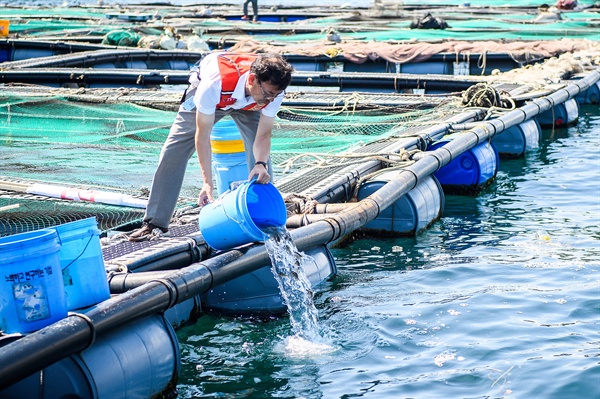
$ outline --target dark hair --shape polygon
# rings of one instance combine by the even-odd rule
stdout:
[[[267,82],[275,86],[280,90],[285,90],[291,82],[294,69],[280,54],[262,54],[252,63],[251,72],[255,73],[260,82]]]

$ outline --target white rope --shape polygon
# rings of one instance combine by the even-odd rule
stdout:
[[[305,214],[303,215],[314,213],[315,208],[319,203],[315,200],[308,196],[294,193],[289,193],[284,198],[284,202],[286,203],[290,202],[294,203],[298,205],[300,210],[300,214]]]
[[[336,159],[352,159],[348,162],[336,163],[335,166],[346,166],[355,164],[359,161],[363,161],[374,160],[379,161],[385,164],[394,165],[403,162],[407,162],[414,153],[421,150],[414,150],[410,152],[403,149],[398,153],[374,153],[352,154],[333,154],[311,153],[303,153],[291,158],[280,164],[278,166],[284,168],[284,173],[287,173],[296,163],[298,167],[307,166],[311,166],[317,168],[326,168],[331,166],[330,161]],[[298,160],[306,157],[310,157],[316,160],[316,163],[307,161],[299,165]],[[413,163],[411,160],[409,164]]]

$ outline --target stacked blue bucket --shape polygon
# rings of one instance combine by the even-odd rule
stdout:
[[[92,217],[60,225],[55,227],[61,246],[59,255],[62,273],[66,304],[68,310],[79,309],[99,303],[109,298],[110,294],[101,248],[99,236],[101,232],[98,228],[96,218]]]
[[[219,195],[230,189],[232,183],[247,180],[248,174],[248,169],[243,141],[236,125],[234,121],[230,119],[222,119],[214,125],[211,134],[211,145],[213,156],[213,170],[217,184],[217,190]]]
[[[93,305],[109,298],[110,294],[103,261],[96,219],[94,217],[64,224],[51,228],[16,234],[0,238],[0,271],[2,275],[0,291],[0,329],[5,333],[25,333],[38,330],[66,317],[68,311]]]
[[[2,288],[0,290],[0,329],[6,333],[23,333],[37,330],[66,317],[67,311],[59,258],[60,245],[56,230],[44,229],[0,238],[0,264]]]

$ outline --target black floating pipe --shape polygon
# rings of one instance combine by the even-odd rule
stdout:
[[[0,70],[0,81],[3,83],[13,82],[55,84],[61,85],[71,83],[83,86],[100,83],[117,86],[123,84],[142,87],[150,85],[171,84],[188,84],[188,71],[154,70],[145,70],[125,69],[121,70],[109,69],[91,69],[73,68],[68,70],[64,70],[59,68],[39,69],[34,69],[22,68],[24,69],[6,70]]]
[[[550,109],[556,105],[564,102],[578,95],[600,80],[600,68],[589,74],[584,78],[554,92],[547,96],[533,99],[518,109],[504,113],[501,117],[474,124],[471,129],[463,132],[454,139],[443,146],[434,151],[423,153],[417,153],[412,158],[418,160],[433,156],[441,162],[449,155],[453,158],[481,142],[492,138],[497,134],[515,125],[517,125],[538,115]]]
[[[102,50],[89,51],[45,57],[41,57],[3,63],[2,68],[6,70],[10,69],[35,68],[78,67],[91,66],[99,63],[131,61],[138,60],[184,60],[192,63],[202,58],[204,53],[184,50],[163,50],[141,49],[100,49]]]
[[[115,328],[130,320],[154,314],[166,310],[172,301],[171,292],[165,285],[155,281],[119,296],[102,302],[89,311],[71,315],[45,328],[25,336],[20,339],[0,348],[0,356],[2,363],[0,370],[0,390],[7,387],[71,354],[81,351],[92,345],[96,336]]]
[[[429,127],[417,133],[410,133],[404,136],[401,131],[398,135],[398,140],[389,146],[382,150],[382,152],[393,153],[397,153],[403,149],[415,148],[425,150],[427,146],[446,134],[453,123],[463,123],[469,121],[478,120],[484,117],[486,112],[480,109],[471,109],[453,116],[449,118],[443,123]],[[356,184],[360,177],[377,170],[381,169],[381,161],[367,161],[358,168],[342,175],[335,181],[329,181],[329,185],[323,187],[311,192],[311,197],[319,202],[334,201],[339,201],[341,197],[346,198],[351,189],[352,185]],[[338,211],[329,211],[327,212],[316,212],[319,213],[335,213]],[[337,187],[331,190],[331,186]]]
[[[153,280],[103,302],[79,315],[73,315],[1,348],[0,357],[3,361],[0,370],[0,390],[69,355],[80,351],[91,345],[95,337],[129,321],[159,312],[232,279],[262,267],[270,260],[263,245],[256,245],[248,248],[244,255],[239,250],[230,251],[200,263],[194,264],[157,280]],[[386,209],[418,184],[421,179],[430,175],[448,163],[462,151],[468,150],[467,146],[490,138],[501,129],[510,127],[543,112],[558,103],[566,101],[600,80],[600,70],[596,70],[581,80],[562,89],[545,98],[536,99],[531,103],[462,134],[443,147],[426,153],[416,162],[404,169],[395,177],[370,196],[342,211],[309,225],[291,231],[292,239],[299,250],[304,250],[332,242],[357,229],[377,217],[382,209]]]
[[[149,281],[131,290],[102,302],[95,306],[79,313],[71,314],[66,318],[0,348],[0,390],[5,388],[54,363],[70,355],[81,351],[93,344],[95,337],[112,330],[128,322],[164,311],[178,303],[182,302],[210,289],[213,285],[213,275],[210,267],[220,263],[228,263],[244,254],[240,251],[231,251],[218,256],[171,273],[167,276]],[[240,275],[240,274],[219,278],[226,281]]]
[[[467,89],[479,81],[440,79],[429,76],[415,77],[415,75],[403,74],[402,75],[396,74],[383,73],[378,76],[357,76],[347,73],[347,74],[303,76],[293,76],[292,85],[302,86],[325,87],[339,87],[347,90],[360,88],[367,89],[385,89],[395,92],[399,92],[404,88],[426,88],[429,90],[437,90],[449,92],[459,92]]]
[[[65,53],[69,53],[81,51],[89,51],[107,49],[116,49],[119,47],[115,46],[96,44],[81,43],[73,41],[40,40],[20,39],[5,39],[0,41],[0,48],[24,48],[47,49],[64,51]],[[103,36],[99,38],[102,40]]]
[[[402,146],[391,146],[388,152],[399,151],[400,147],[405,149],[415,147],[425,150],[428,145],[448,133],[449,129],[456,123],[466,123],[467,120],[477,120],[485,115],[485,111],[481,110],[471,110],[451,117],[447,119],[446,123],[433,126],[427,128],[418,133],[404,137],[400,134],[398,143]],[[322,220],[325,216],[322,214],[334,214],[346,210],[354,205],[354,203],[323,203],[315,205],[314,214],[298,215],[294,215],[288,218],[286,224],[287,228],[296,228]],[[348,178],[346,182],[339,183],[336,185],[349,184],[355,184],[358,180],[360,176],[356,176],[352,179]],[[319,194],[313,196],[314,199],[319,199]],[[323,191],[330,192],[329,188]]]
[[[131,69],[122,68],[112,69],[93,69],[71,66],[67,70],[54,67],[27,67],[17,64],[15,68],[9,68],[10,65],[3,64],[0,74],[0,83],[7,83],[14,82],[44,84],[60,84],[75,83],[81,86],[88,86],[93,84],[141,86],[168,84],[187,85],[189,72],[185,70]],[[418,88],[426,86],[428,89],[449,91],[462,91],[482,80],[468,79],[464,77],[460,81],[443,76],[435,76],[385,73],[377,74],[361,74],[349,73],[325,74],[298,72],[293,74],[291,84],[295,86],[341,87],[345,89],[376,88],[387,89],[393,92],[397,92],[402,88]],[[108,55],[95,61],[109,61]],[[23,61],[16,61],[11,64],[21,63]]]
[[[111,294],[121,294],[155,280],[167,278],[173,273],[169,270],[157,270],[155,271],[146,271],[133,273],[129,272],[118,273],[114,273],[108,277],[108,281]]]

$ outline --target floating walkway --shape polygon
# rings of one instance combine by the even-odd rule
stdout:
[[[365,60],[364,47],[340,52],[294,51],[290,58],[298,70],[276,121],[278,130],[273,140],[272,158],[282,177],[273,183],[284,198],[288,214],[286,225],[297,248],[312,257],[305,269],[314,290],[337,272],[329,247],[343,244],[356,230],[379,235],[414,236],[441,217],[446,194],[476,195],[494,181],[499,163],[503,157],[521,157],[539,144],[541,126],[559,127],[577,124],[579,103],[600,103],[600,69],[590,63],[580,70],[537,70],[552,57],[573,51],[563,49],[523,58],[507,51],[494,54],[481,51],[476,61],[454,50],[429,55],[412,63],[396,58]],[[181,360],[175,329],[211,311],[221,314],[282,314],[287,310],[270,268],[270,260],[263,243],[253,243],[225,250],[212,249],[198,227],[199,208],[182,201],[169,228],[171,236],[143,242],[129,242],[124,234],[140,223],[143,208],[119,206],[127,195],[88,188],[79,189],[74,178],[65,186],[45,185],[45,193],[32,189],[38,182],[23,179],[45,170],[41,153],[28,160],[7,150],[5,164],[22,167],[22,176],[0,180],[0,208],[3,212],[1,236],[33,231],[96,215],[102,234],[101,256],[110,298],[72,309],[67,316],[37,330],[0,334],[0,397],[12,398],[61,396],[111,398],[174,396]],[[5,42],[5,62],[0,64],[3,108],[11,134],[3,135],[10,148],[25,147],[34,154],[41,138],[31,137],[19,120],[32,119],[32,130],[50,132],[42,141],[54,139],[43,119],[34,119],[38,114],[49,115],[60,124],[77,123],[78,131],[64,143],[52,142],[61,154],[64,148],[105,151],[116,157],[136,149],[134,142],[150,146],[165,139],[146,139],[157,134],[154,125],[164,122],[166,130],[179,103],[181,90],[167,91],[167,86],[187,84],[187,68],[203,54],[194,51],[79,47],[43,45],[38,49],[57,51],[44,58],[34,52],[16,61],[14,49],[29,43]],[[103,133],[97,131],[108,116],[90,108],[96,105],[119,113],[117,124]],[[151,20],[111,14],[100,8],[98,19],[107,18],[134,25]],[[511,74],[513,67],[526,65],[535,78],[523,79]],[[81,120],[59,107],[67,104],[85,108]],[[184,24],[208,16],[185,15],[188,10],[173,9]],[[337,150],[316,148],[328,141],[347,141]],[[235,42],[239,50],[264,45],[255,41]],[[597,49],[597,43],[577,42],[581,51]],[[125,200],[130,205],[146,200],[144,194]],[[91,165],[73,160],[80,171]],[[260,49],[275,50],[280,45],[271,43]],[[109,174],[110,164],[96,167]],[[99,232],[92,228],[87,233],[95,239]],[[319,14],[313,27],[325,22]],[[346,28],[353,21],[336,21]],[[490,76],[492,68],[505,73]]]
[[[472,75],[476,76],[489,75],[494,71],[502,72],[541,62],[549,58],[578,51],[592,53],[600,52],[600,45],[596,42],[585,40],[565,40],[560,41],[508,42],[447,41],[436,43],[417,43],[403,42],[370,44],[362,42],[334,43],[314,41],[310,43],[263,44],[250,40],[235,41],[235,45],[217,47],[243,52],[264,52],[283,53],[297,71],[316,72],[343,72],[441,74],[464,76]],[[0,71],[8,72],[24,68],[55,68],[59,67],[107,69],[123,68],[157,70],[186,70],[208,52],[202,51],[131,48],[102,45],[88,45],[58,41],[14,40],[8,39],[0,42]]]
[[[116,269],[109,277],[111,292],[123,292],[90,308],[82,310],[41,330],[22,336],[5,337],[0,353],[4,361],[0,371],[0,387],[8,398],[28,386],[36,387],[41,376],[26,377],[45,368],[51,373],[75,375],[84,387],[93,380],[92,391],[100,397],[100,393],[124,397],[121,392],[143,392],[148,398],[172,385],[176,379],[179,349],[170,325],[198,312],[199,297],[226,282],[230,282],[266,267],[270,263],[263,245],[251,245],[220,253],[173,271],[165,264],[158,267],[161,271],[129,273],[123,271],[136,261],[122,261],[124,256],[108,255],[107,267]],[[344,166],[337,160],[330,165],[310,170],[300,170],[276,183],[284,195],[293,186],[296,208],[305,210],[289,221],[293,239],[299,250],[310,252],[322,247],[321,259],[327,259],[326,246],[340,241],[349,234],[375,220],[407,194],[411,199],[428,198],[438,185],[431,178],[464,154],[486,144],[509,129],[524,124],[585,92],[600,80],[600,71],[595,71],[545,97],[534,99],[520,107],[506,112],[493,119],[482,119],[487,112],[482,109],[455,114],[439,124],[399,133],[344,155]],[[144,352],[152,363],[140,369],[138,357],[129,364],[120,363],[131,373],[145,373],[163,370],[150,386],[137,382],[132,386],[113,379],[114,373],[99,372],[100,363],[107,364],[103,354],[106,349],[130,350],[144,344]],[[182,227],[180,238],[161,239],[140,250],[148,253],[147,259],[156,259],[176,246],[187,247],[179,257],[194,258],[188,252],[195,252],[198,257],[203,257],[202,242]],[[377,188],[367,187],[365,196],[357,202],[347,202],[363,178],[381,169],[394,158],[397,154],[399,167],[386,177],[373,178],[382,182]],[[456,131],[461,125],[467,129],[436,149],[427,149],[452,130]],[[138,344],[126,343],[121,337],[127,335],[123,329],[140,332]],[[413,233],[425,227],[441,213],[437,210],[411,229]],[[152,333],[157,346],[149,347],[142,332]],[[116,248],[140,244],[125,242],[111,246],[105,252],[120,251]],[[306,198],[322,204],[313,207],[315,212],[306,212]],[[62,390],[81,393],[83,388],[72,386]],[[366,161],[372,154],[379,154],[378,158]],[[364,154],[364,158],[355,160],[353,155]],[[164,245],[168,242],[180,243],[175,245]],[[156,316],[166,311],[165,317]]]

